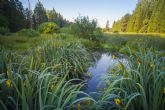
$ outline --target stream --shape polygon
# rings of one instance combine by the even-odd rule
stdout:
[[[105,80],[104,82],[105,77],[109,74],[107,74],[109,70],[115,66],[116,66],[120,63],[118,62],[122,62],[125,65],[129,64],[128,63],[127,59],[123,58],[117,58],[113,59],[112,56],[112,54],[104,53],[98,58],[97,58],[95,63],[93,64],[95,65],[93,65],[88,68],[88,72],[92,75],[90,76],[92,77],[87,80],[87,84],[85,90],[85,92],[89,93],[93,92],[97,92],[98,90],[98,85],[100,89],[101,87],[101,89],[105,87]]]

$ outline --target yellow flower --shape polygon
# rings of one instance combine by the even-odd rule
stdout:
[[[165,94],[165,86],[163,89],[163,93]]]
[[[155,68],[155,66],[152,62],[150,65],[151,68]]]
[[[123,67],[123,66],[120,62],[118,65],[118,69],[122,69]]]
[[[50,87],[51,90],[53,91],[55,88],[55,84],[52,84]]]
[[[117,57],[114,55],[112,55],[112,59],[115,59]]]
[[[12,85],[12,81],[9,79],[7,79],[6,81],[6,85],[9,89]]]
[[[114,99],[114,101],[117,106],[121,105],[122,102],[121,101],[118,97],[117,99]]]
[[[81,105],[82,104],[78,103],[77,108],[79,110],[81,110]]]

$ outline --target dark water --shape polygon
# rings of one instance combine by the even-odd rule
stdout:
[[[116,66],[120,63],[118,62],[121,62],[126,65],[127,63],[128,65],[128,61],[127,60],[123,58],[119,58],[113,59],[111,54],[109,54],[105,53],[101,55],[101,57],[96,60],[95,64],[88,68],[88,72],[91,74],[91,78],[87,80],[87,86],[85,91],[88,93],[93,92],[97,92],[98,88],[99,85],[99,88],[104,88],[105,84],[104,80],[107,75],[108,71],[115,66]]]

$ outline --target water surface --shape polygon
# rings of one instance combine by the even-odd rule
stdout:
[[[87,86],[85,91],[88,93],[91,92],[97,92],[98,88],[99,85],[99,88],[104,88],[105,84],[106,83],[102,80],[107,76],[108,71],[115,66],[117,66],[119,62],[121,62],[125,64],[127,64],[128,63],[126,59],[122,58],[119,58],[113,59],[111,54],[105,53],[103,53],[100,58],[97,59],[95,63],[95,64],[88,68],[88,72],[91,74],[91,78],[87,80]]]

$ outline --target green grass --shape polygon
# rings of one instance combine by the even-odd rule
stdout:
[[[136,51],[138,50],[137,47],[140,46],[142,47],[140,48],[145,48],[145,49],[149,48],[153,48],[160,51],[165,51],[165,38],[162,38],[161,36],[146,34],[109,34],[105,33],[104,36],[104,43],[102,43],[101,48],[106,49],[104,50],[115,52],[119,52],[124,54],[128,54],[129,53],[127,49],[124,47],[130,47],[132,51]]]
[[[0,78],[0,84],[2,85],[0,91],[0,106],[4,109],[30,110],[31,109],[36,110],[40,109],[41,110],[46,110],[55,109],[60,110],[68,108],[74,108],[76,104],[74,104],[77,99],[77,94],[85,94],[80,90],[84,84],[80,79],[87,75],[86,72],[86,67],[88,66],[89,58],[88,53],[84,47],[79,43],[72,40],[60,38],[55,35],[51,35],[45,36],[45,35],[35,48],[29,49],[23,52],[23,53],[8,51],[5,50],[1,51],[2,56],[2,60],[7,64],[7,77],[2,75]],[[6,86],[8,85],[7,80],[11,80],[13,85]],[[81,83],[74,83],[79,82]]]
[[[100,92],[93,94],[96,94],[97,98],[93,99],[94,101],[88,100],[90,101],[82,101],[81,104],[82,104],[81,109],[84,110],[156,110],[165,108],[165,99],[164,97],[165,93],[164,88],[165,90],[165,63],[164,58],[159,56],[156,51],[154,51],[151,49],[145,50],[141,50],[141,48],[138,52],[134,53],[130,50],[130,55],[128,58],[129,64],[129,68],[125,67],[121,62],[118,66],[113,69],[112,68],[109,72],[109,76],[103,81],[106,81],[107,85],[104,90],[100,90]],[[120,100],[117,104],[116,100]]]
[[[163,90],[165,87],[165,75],[164,71],[165,63],[164,59],[165,43],[165,39],[161,37],[157,36],[133,34],[134,35],[124,34],[105,34],[99,43],[91,40],[77,37],[71,34],[61,33],[52,35],[44,34],[39,37],[32,37],[18,36],[14,34],[4,36],[0,36],[1,53],[0,58],[0,68],[7,74],[0,74],[0,109],[8,110],[39,110],[37,109],[46,110],[52,110],[50,109],[63,110],[68,109],[73,110],[77,109],[86,110],[118,110],[122,109],[129,110],[157,110],[164,107],[165,103]],[[93,94],[95,94],[99,97],[93,98],[89,95],[81,91],[81,89],[84,85],[83,77],[89,74],[86,74],[86,70],[91,60],[89,52],[99,51],[118,52],[127,54],[129,64],[129,68],[124,67],[122,63],[112,70],[106,80],[107,86],[104,90]],[[81,94],[83,94],[82,98],[76,97]],[[116,103],[117,99],[121,102]]]
[[[109,83],[107,84],[109,85],[106,89],[105,94],[109,94],[107,92],[116,94],[122,101],[123,105],[117,107],[121,108],[135,110],[157,110],[161,108],[164,108],[165,103],[164,94],[163,90],[165,86],[165,74],[164,70],[165,62],[163,57],[158,56],[157,52],[152,50],[146,50],[140,49],[139,52],[131,53],[133,51],[130,51],[130,55],[128,59],[129,63],[129,68],[125,68],[124,66],[118,66],[118,67],[114,73],[114,71],[110,71]]]

